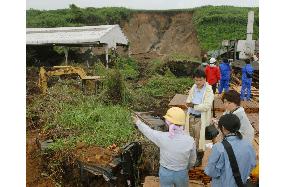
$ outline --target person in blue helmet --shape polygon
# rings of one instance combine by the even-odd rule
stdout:
[[[253,68],[251,64],[250,65],[251,60],[249,59],[245,59],[246,65],[242,67],[242,81],[241,96],[240,94],[241,100],[250,100],[251,94],[251,86],[253,74],[254,69]]]
[[[220,84],[218,90],[218,91],[220,95],[223,91],[228,92],[229,88],[231,72],[231,68],[229,62],[227,58],[224,58],[222,62],[219,66],[221,76],[220,80]]]

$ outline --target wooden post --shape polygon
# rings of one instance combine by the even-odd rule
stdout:
[[[40,67],[40,69],[38,85],[42,93],[45,94],[47,93],[47,82],[48,76],[46,74],[46,70],[42,67]]]
[[[65,65],[68,65],[68,48],[66,47],[64,47],[65,61]]]
[[[108,46],[107,44],[105,48],[106,56],[106,69],[108,69],[108,62],[109,64],[108,55]]]
[[[82,79],[81,82],[82,80],[82,91],[85,95],[86,93],[86,79]]]
[[[225,58],[229,59],[230,58],[229,49],[230,45],[228,45],[227,47],[226,45],[227,53]]]
[[[236,61],[236,57],[237,45],[237,40],[235,40],[234,43],[234,61]]]

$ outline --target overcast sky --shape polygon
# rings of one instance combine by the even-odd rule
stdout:
[[[116,7],[124,7],[134,9],[173,9],[190,8],[202,6],[207,5],[226,5],[246,7],[259,7],[259,0],[26,0],[26,9],[34,8],[32,9],[38,9],[42,10],[43,9],[47,10],[54,9],[59,9],[68,8],[70,4],[74,4],[82,8],[89,7],[107,7],[111,6]]]

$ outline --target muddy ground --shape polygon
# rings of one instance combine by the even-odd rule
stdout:
[[[56,182],[51,179],[44,174],[43,166],[42,165],[43,161],[41,156],[40,155],[40,151],[37,146],[36,142],[36,138],[38,131],[35,130],[27,132],[26,145],[26,186],[31,187],[48,187],[55,186]]]

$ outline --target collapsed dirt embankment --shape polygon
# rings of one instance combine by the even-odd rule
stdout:
[[[127,37],[130,43],[130,49],[132,54],[155,52],[159,54],[173,54],[171,53],[185,54],[197,58],[199,58],[201,54],[201,51],[197,37],[197,34],[192,20],[193,14],[192,12],[175,13],[155,12],[149,12],[145,13],[135,13],[131,16],[130,20],[122,25],[123,31]]]

